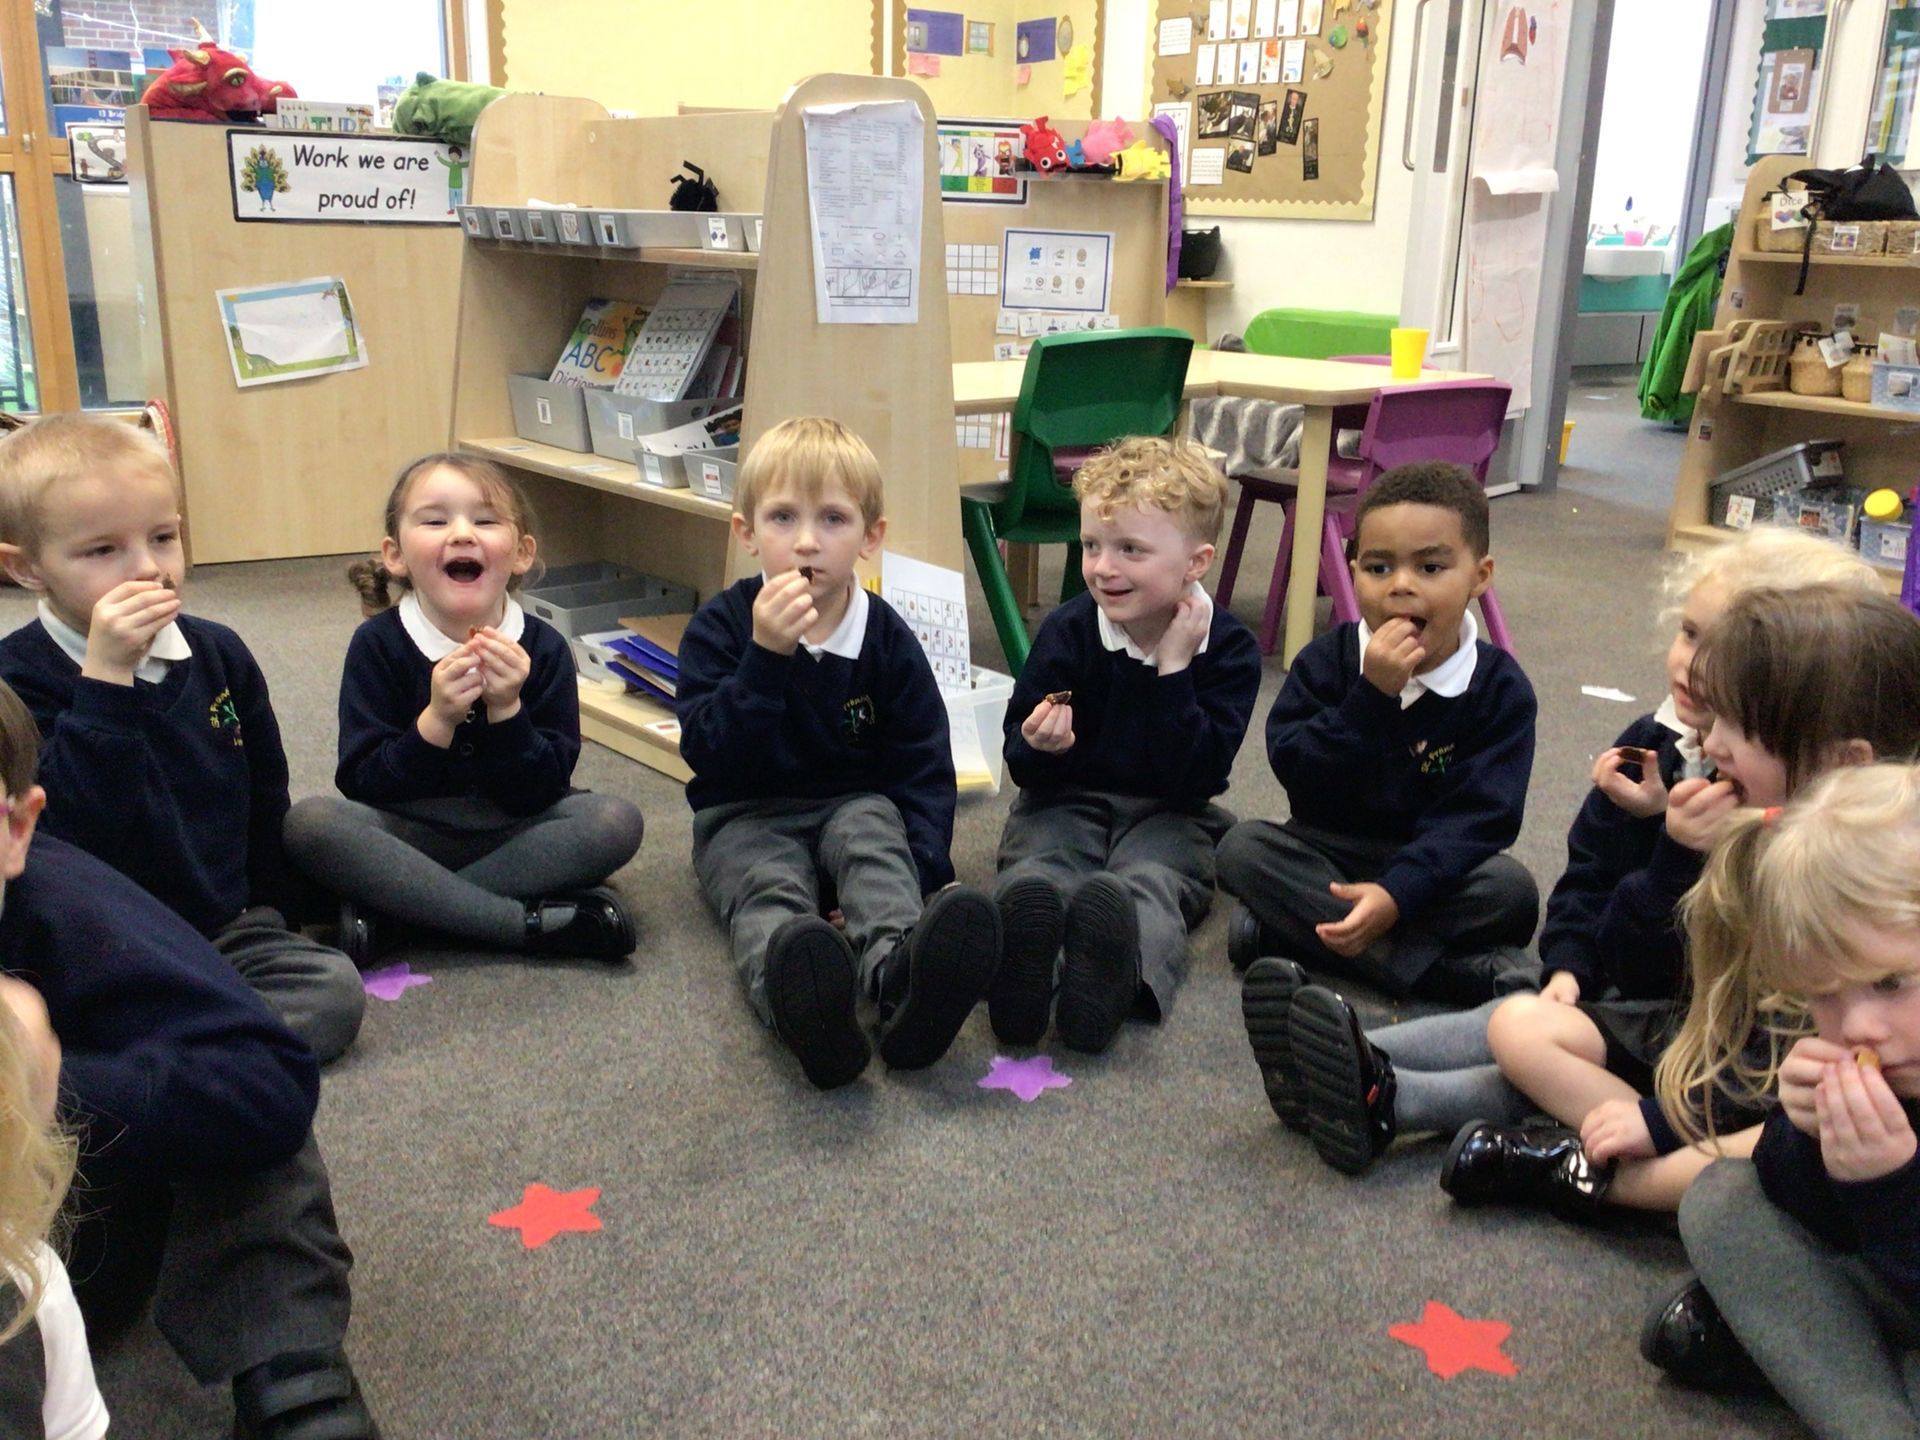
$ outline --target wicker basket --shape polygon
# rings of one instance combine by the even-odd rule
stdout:
[[[1841,255],[1868,256],[1882,254],[1885,250],[1889,225],[1917,223],[1877,221],[1837,222],[1822,220],[1814,223],[1813,238],[1809,253],[1816,255]],[[1804,225],[1774,230],[1768,216],[1760,216],[1756,221],[1756,250],[1770,253],[1798,253],[1802,251],[1805,234]]]
[[[1895,220],[1883,222],[1885,229],[1884,253],[1891,256],[1920,256],[1920,219],[1912,220]]]
[[[1829,365],[1820,350],[1818,340],[1812,336],[1802,336],[1792,351],[1789,360],[1788,388],[1793,394],[1816,397],[1839,397],[1842,392],[1841,367]]]

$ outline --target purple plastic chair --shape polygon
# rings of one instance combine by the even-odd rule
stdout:
[[[1437,460],[1463,465],[1483,487],[1490,461],[1497,447],[1511,392],[1507,385],[1478,381],[1453,381],[1383,388],[1366,407],[1343,407],[1334,413],[1334,430],[1361,429],[1357,456],[1328,455],[1327,505],[1322,530],[1318,589],[1332,599],[1335,623],[1359,619],[1359,611],[1345,554],[1359,497],[1378,475],[1401,464]],[[1236,476],[1242,488],[1216,593],[1218,603],[1229,606],[1254,504],[1264,500],[1283,505],[1285,521],[1258,640],[1262,654],[1274,653],[1290,570],[1293,544],[1295,481],[1262,476]],[[1488,641],[1511,654],[1514,646],[1493,586],[1480,599]],[[1385,357],[1340,356],[1350,363],[1387,363]]]

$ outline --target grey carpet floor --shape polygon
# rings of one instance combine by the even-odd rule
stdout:
[[[357,1254],[351,1353],[391,1440],[669,1436],[1227,1435],[1374,1436],[1784,1436],[1796,1431],[1776,1402],[1691,1396],[1659,1381],[1634,1349],[1641,1314],[1685,1275],[1679,1242],[1659,1223],[1586,1231],[1534,1214],[1457,1211],[1435,1186],[1441,1142],[1404,1142],[1363,1180],[1332,1173],[1267,1110],[1239,1023],[1237,985],[1224,957],[1224,906],[1196,934],[1187,984],[1164,1026],[1129,1028],[1105,1057],[1056,1056],[1075,1083],[1029,1104],[975,1087],[997,1049],[981,1011],[938,1067],[816,1095],[746,1008],[689,870],[689,818],[680,787],[589,745],[577,782],[635,799],[649,820],[641,855],[616,881],[640,911],[644,939],[631,965],[541,964],[474,954],[402,953],[435,982],[371,1008],[358,1048],[328,1072],[319,1123],[343,1229]],[[1495,502],[1497,585],[1541,702],[1539,752],[1520,857],[1549,887],[1594,753],[1659,697],[1665,637],[1653,622],[1665,501],[1681,438],[1633,419],[1631,392],[1576,387],[1574,464],[1557,491]],[[188,605],[240,628],[270,676],[299,795],[331,786],[338,668],[357,615],[337,559],[207,568],[193,574]],[[99,1355],[100,1376],[122,1434],[159,1440],[223,1434],[227,1397],[197,1389],[149,1325]],[[1438,1379],[1387,1327],[1419,1318],[1428,1300],[1509,1324],[1516,1375]],[[600,1188],[601,1232],[565,1235],[532,1252],[487,1220],[531,1184]],[[1257,735],[1283,671],[1275,658],[1227,802],[1245,816],[1285,814]],[[962,804],[954,854],[962,879],[986,881],[1009,795]],[[1261,516],[1235,611],[1256,620],[1279,517]],[[1582,684],[1617,686],[1641,698],[1632,706],[1584,697]],[[999,654],[975,591],[975,654]],[[20,624],[31,612],[17,591],[0,598],[0,623]]]

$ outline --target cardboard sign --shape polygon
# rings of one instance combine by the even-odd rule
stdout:
[[[236,221],[458,224],[457,208],[463,200],[470,157],[464,147],[414,137],[318,136],[253,128],[227,131],[233,211]]]

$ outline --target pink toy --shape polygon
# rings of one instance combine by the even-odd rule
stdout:
[[[1031,124],[1021,126],[1024,156],[1028,163],[1041,172],[1049,174],[1066,169],[1068,164],[1067,150],[1062,136],[1048,125],[1048,117],[1040,116]]]
[[[1089,125],[1082,143],[1087,163],[1101,166],[1113,164],[1115,154],[1133,142],[1136,134],[1123,118],[1110,120],[1096,120]]]

